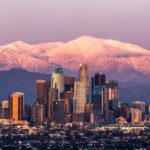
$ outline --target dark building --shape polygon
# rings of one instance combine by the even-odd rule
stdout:
[[[105,106],[104,107],[105,101],[105,88],[101,86],[94,86],[93,92],[92,95],[93,111],[94,115],[94,121],[97,122],[103,122],[104,118]]]
[[[130,114],[130,107],[129,103],[121,103],[120,106],[120,116],[122,116],[128,120],[129,120]]]
[[[43,104],[40,104],[37,102],[31,106],[31,121],[36,124],[42,124],[45,120],[45,108]]]
[[[94,79],[94,85],[103,86],[105,85],[106,79],[105,74],[102,74],[96,73]]]
[[[65,119],[66,124],[67,123],[72,122],[72,121],[73,117],[72,119],[73,109],[73,103],[71,99],[64,99],[64,105]]]
[[[9,113],[9,101],[7,100],[3,100],[2,103],[2,119],[9,119],[10,118]]]
[[[73,77],[65,77],[64,80],[65,85],[64,100],[65,117],[65,122],[72,122],[73,118],[73,102],[74,92],[74,88],[75,78]]]
[[[52,121],[54,116],[53,115],[53,101],[58,101],[58,89],[56,89],[50,88],[48,94],[48,100],[46,106],[46,114],[47,112],[46,118],[50,121]]]
[[[59,100],[57,101],[53,101],[53,121],[57,124],[61,124],[65,122],[65,118],[64,105],[64,100]]]
[[[36,80],[36,99],[39,104],[44,104],[44,100],[45,88],[46,80]]]
[[[92,77],[92,101],[93,105],[94,121],[97,122],[102,122],[104,121],[105,105],[106,98],[105,89],[106,79],[105,74],[102,74],[96,73],[94,77]]]
[[[49,94],[51,82],[47,80],[46,81],[44,85],[44,105],[47,105],[49,97]]]
[[[24,106],[24,110],[25,116],[23,116],[27,119],[24,119],[30,121],[31,119],[31,105],[25,104]]]
[[[93,123],[94,122],[93,109],[93,104],[91,103],[86,103],[85,108],[85,122],[88,122]]]
[[[65,91],[73,91],[74,87],[75,78],[73,77],[64,77]]]

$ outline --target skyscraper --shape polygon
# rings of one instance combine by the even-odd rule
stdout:
[[[105,106],[104,108],[105,104],[106,98],[105,90],[106,92],[105,87],[101,86],[95,85],[93,90],[92,97],[93,108],[94,116],[94,121],[97,122],[103,122],[104,118]]]
[[[107,81],[106,88],[107,86],[107,92],[108,102],[108,106],[109,110],[114,110],[118,108],[119,94],[119,92],[118,81]]]
[[[106,123],[110,123],[114,123],[115,119],[115,112],[118,108],[119,96],[119,90],[118,81],[111,80],[113,81],[107,81],[106,84],[106,88],[105,93],[107,96],[107,98],[105,102],[105,119]],[[112,118],[114,118],[114,122],[113,120]],[[111,122],[110,121],[111,119]]]
[[[100,86],[104,86],[106,82],[106,78],[105,74],[102,74],[96,73],[93,81],[95,82],[92,84]]]
[[[106,78],[105,80],[105,74],[102,74],[96,73],[94,77],[92,77],[92,101],[93,105],[94,117],[94,121],[97,122],[103,122],[104,120],[105,104],[107,94],[106,96],[105,92],[106,91],[105,88],[106,90],[105,86],[106,80],[105,82]]]
[[[3,100],[2,103],[2,118],[5,119],[9,119],[10,118],[9,115],[9,101],[7,100]]]
[[[15,121],[22,120],[24,109],[24,93],[20,92],[14,92],[16,93],[12,93],[9,97],[9,105],[10,119],[13,119]]]
[[[36,97],[37,101],[38,102],[41,104],[44,104],[44,100],[45,86],[46,80],[36,80],[36,91],[37,99]]]
[[[74,90],[74,86],[75,78],[73,77],[65,77],[65,87],[64,98],[64,102],[65,116],[65,120],[66,124],[68,122],[72,122],[73,118],[73,104]]]
[[[46,106],[47,112],[47,118],[52,121],[54,116],[53,113],[54,113],[53,110],[53,101],[58,101],[58,89],[56,89],[50,88],[49,91],[48,99],[47,104],[47,108]]]
[[[57,100],[59,101],[53,101],[53,121],[57,124],[61,124],[65,122],[65,113],[64,109],[65,111],[64,106],[64,100],[62,99]]]
[[[45,120],[45,108],[43,104],[40,104],[37,102],[31,106],[31,121],[35,123],[40,124]]]
[[[62,98],[61,97],[61,95],[64,91],[64,78],[63,69],[61,68],[56,68],[54,72],[53,70],[51,81],[51,88],[56,89],[58,89],[58,99]]]
[[[83,64],[80,64],[79,73],[79,81],[75,81],[74,87],[74,91],[73,106],[74,116],[74,120],[75,122],[82,121],[80,122],[84,121],[85,108],[85,104],[87,103],[89,96],[88,98],[89,91],[89,87],[88,72],[87,65]]]

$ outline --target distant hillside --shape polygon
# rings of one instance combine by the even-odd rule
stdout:
[[[37,73],[30,72],[20,69],[12,69],[8,71],[0,71],[0,100],[5,99],[7,99],[8,95],[13,92],[18,91],[24,92],[25,94],[25,103],[31,103],[35,101],[36,86],[35,81],[38,79],[45,79],[49,80],[50,79],[50,75]]]

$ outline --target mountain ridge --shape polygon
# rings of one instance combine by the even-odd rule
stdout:
[[[89,69],[90,75],[94,74],[96,72],[106,73],[110,73],[109,78],[113,77],[113,79],[118,80],[122,82],[128,82],[134,80],[138,82],[146,82],[146,81],[150,82],[150,65],[149,67],[150,59],[150,51],[134,44],[126,43],[109,39],[108,40],[104,39],[96,38],[89,36],[83,36],[67,42],[50,42],[38,44],[28,44],[21,41],[17,41],[0,47],[0,70],[8,70],[12,68],[21,68],[29,71],[43,73],[49,73],[53,71],[57,67],[63,67],[66,71],[68,75],[75,74],[77,77],[78,72],[78,68],[80,63],[86,63]]]

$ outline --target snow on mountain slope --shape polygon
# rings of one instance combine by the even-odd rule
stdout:
[[[145,81],[150,80],[149,75],[150,77],[150,51],[135,45],[118,41],[101,39],[95,38],[88,36],[83,36],[71,41],[65,43],[57,42],[47,43],[32,45],[19,41],[6,45],[0,47],[0,70],[7,70],[11,68],[22,68],[31,71],[49,73],[57,66],[62,66],[70,73],[74,72],[75,74],[78,72],[78,68],[80,63],[84,63],[88,64],[90,72],[94,73],[97,72],[103,72],[107,73],[110,78],[117,79],[123,81],[131,81],[135,80],[139,82],[143,82],[143,77]]]

